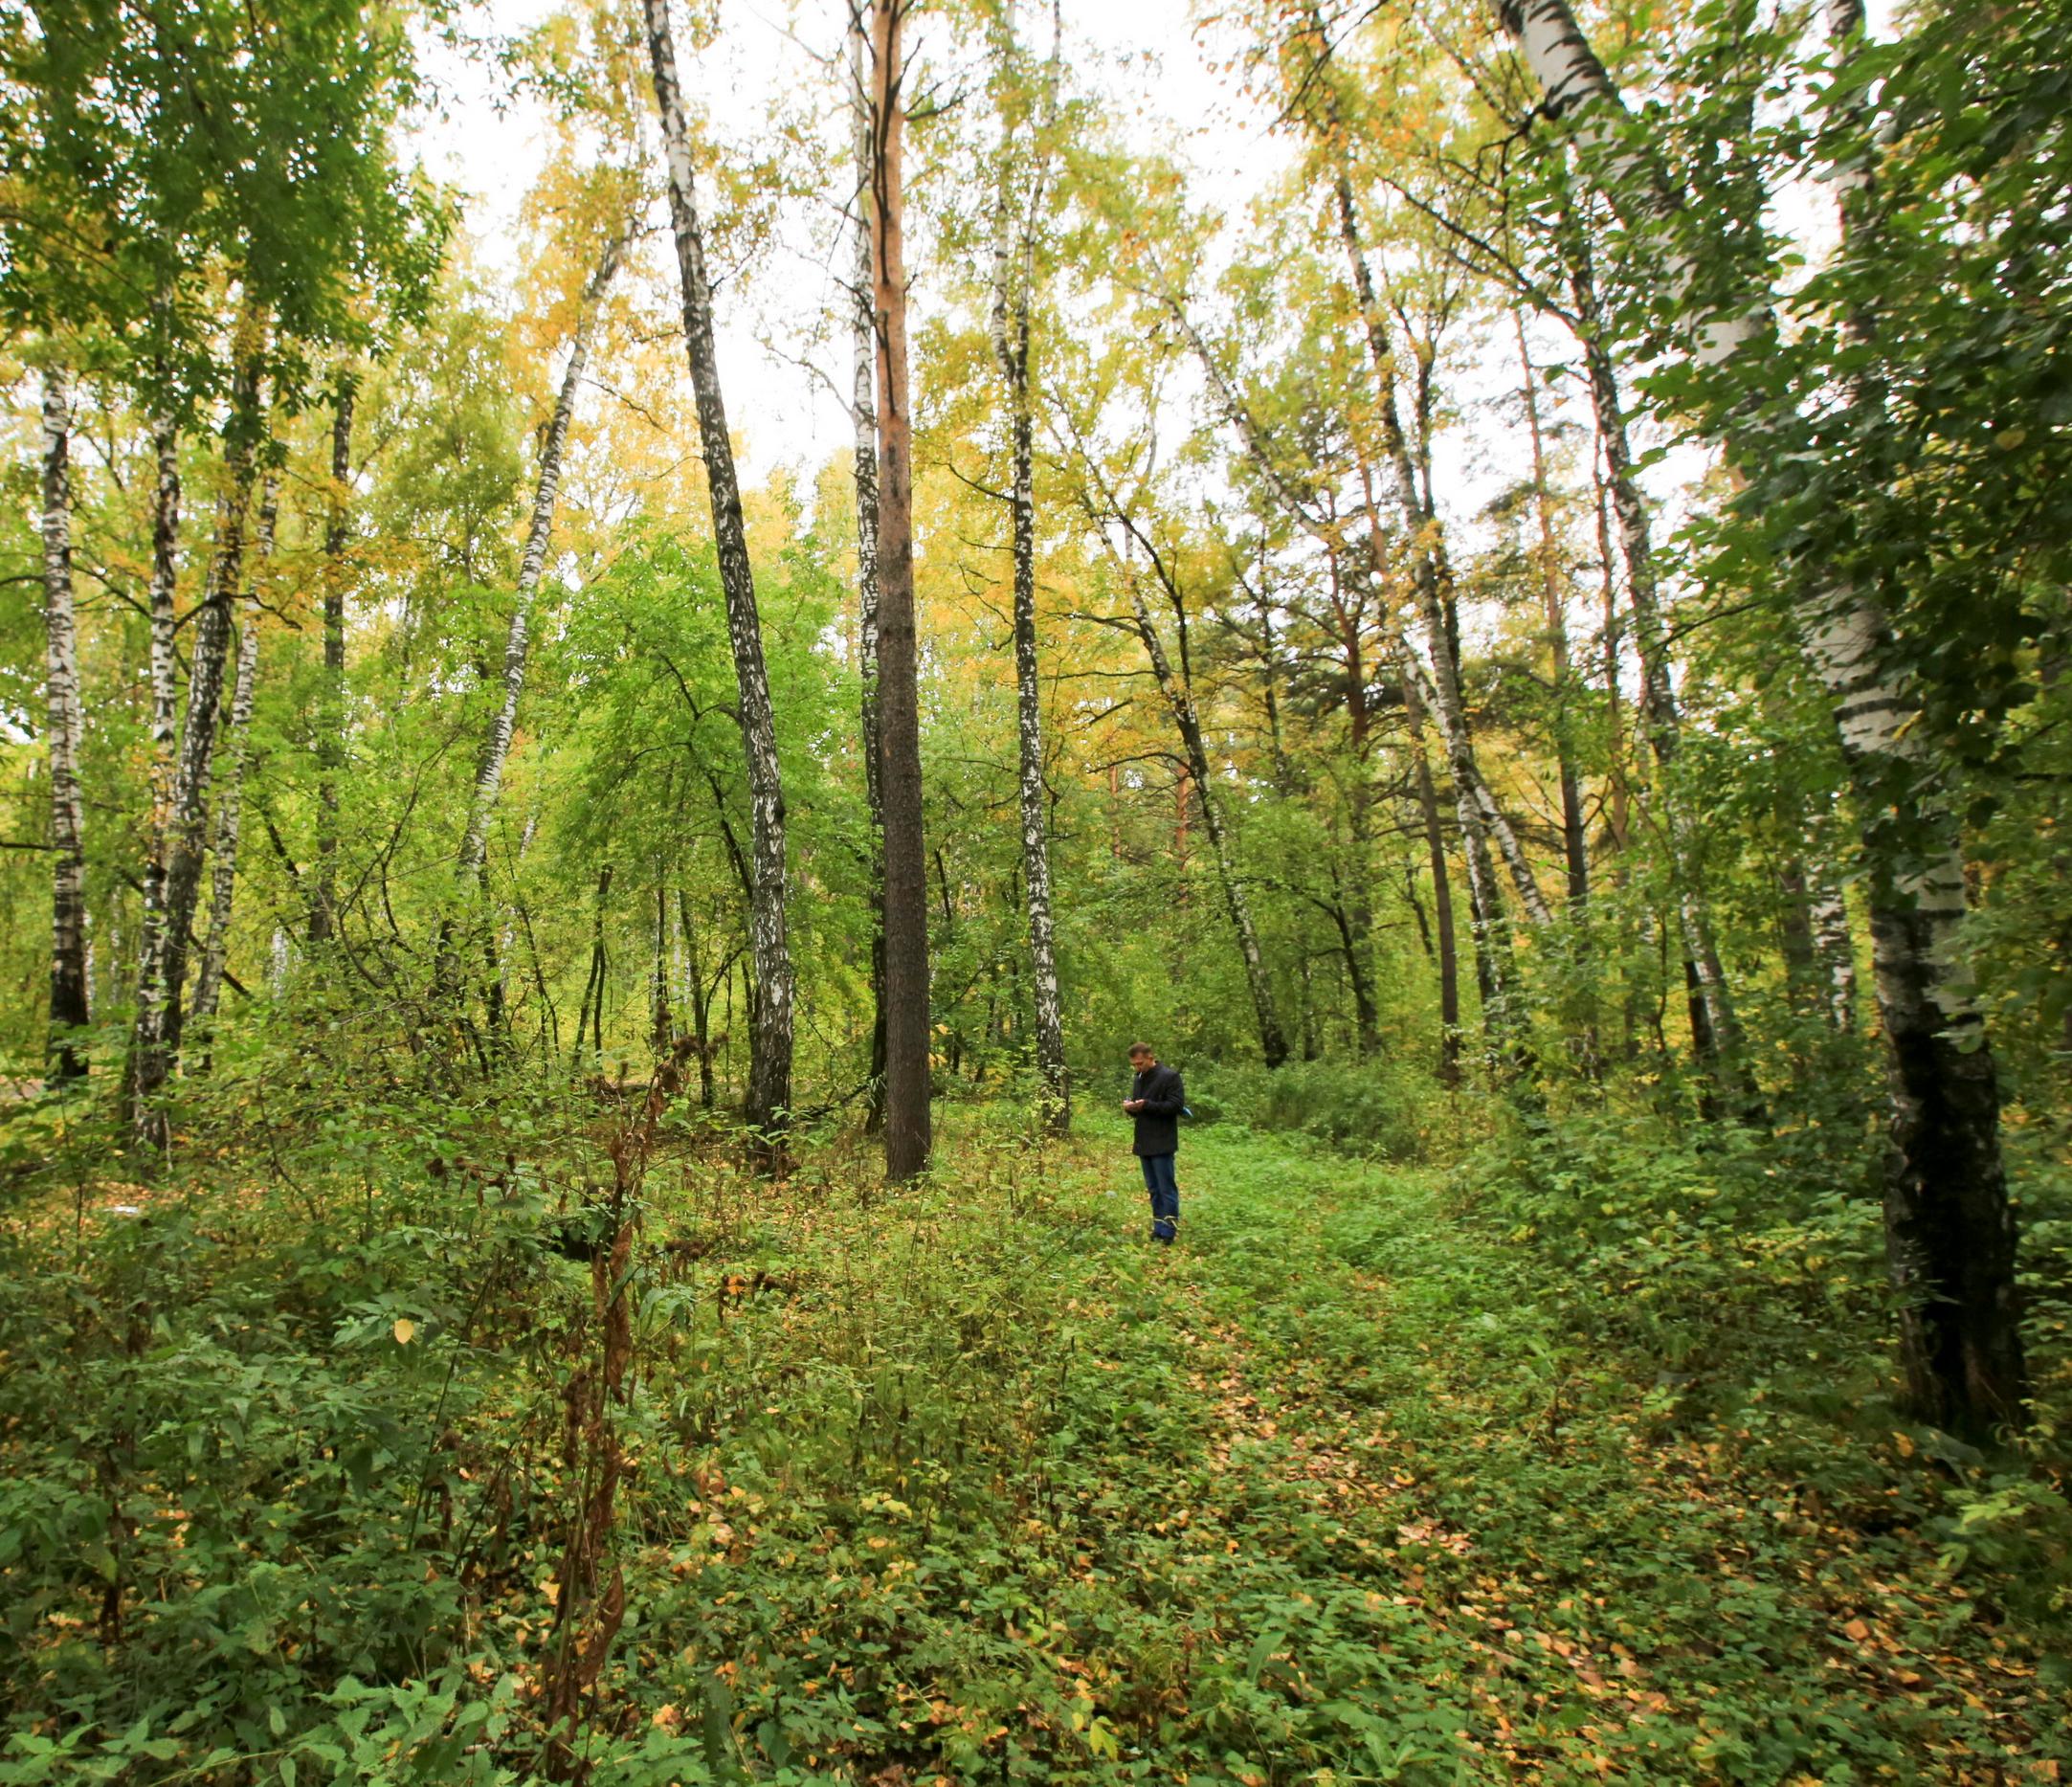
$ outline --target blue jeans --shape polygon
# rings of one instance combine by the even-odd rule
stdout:
[[[1174,1153],[1140,1156],[1140,1163],[1146,1186],[1149,1195],[1152,1218],[1176,1221],[1179,1212]]]

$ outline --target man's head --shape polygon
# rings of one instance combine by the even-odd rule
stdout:
[[[1157,1060],[1155,1051],[1150,1044],[1144,1042],[1134,1042],[1129,1046],[1128,1053],[1129,1061],[1134,1069],[1141,1070],[1155,1064]]]

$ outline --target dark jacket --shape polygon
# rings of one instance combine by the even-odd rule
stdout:
[[[1135,1074],[1130,1098],[1146,1100],[1144,1108],[1134,1115],[1135,1129],[1132,1152],[1140,1157],[1173,1153],[1177,1150],[1178,1118],[1186,1101],[1180,1072],[1169,1065],[1157,1063]]]

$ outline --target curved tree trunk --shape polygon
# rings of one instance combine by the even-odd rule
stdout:
[[[78,1034],[89,1021],[85,930],[83,795],[78,773],[83,726],[72,565],[70,468],[71,413],[63,369],[51,366],[42,374],[42,570],[46,620],[48,742],[54,866],[46,1081],[54,1087],[83,1078],[90,1070],[86,1047]]]
[[[993,266],[991,325],[993,352],[1006,388],[1011,439],[1012,561],[1014,637],[1017,686],[1018,778],[1023,880],[1030,938],[1036,1063],[1047,1127],[1058,1134],[1070,1129],[1070,1100],[1055,951],[1035,595],[1035,511],[1033,488],[1033,415],[1030,384],[1031,309],[1036,275],[1038,219],[1047,179],[1048,136],[1058,77],[1053,49],[1048,101],[1036,122],[1018,268],[1011,252],[1010,144],[1005,142]],[[1005,26],[1013,34],[1012,6]]]
[[[678,257],[688,366],[692,380],[737,684],[739,716],[750,797],[754,882],[750,905],[750,944],[757,988],[746,1116],[770,1164],[780,1161],[791,1097],[794,982],[787,934],[785,810],[771,705],[739,491],[716,356],[710,287],[696,200],[690,145],[665,0],[643,0],[646,31],[666,158],[673,230]]]
[[[887,1062],[884,1133],[888,1175],[899,1180],[922,1171],[931,1150],[929,950],[917,683],[917,643],[911,516],[911,431],[903,232],[903,27],[912,0],[872,0],[874,291],[880,452],[880,780],[884,814],[885,998],[887,1007]]]
[[[1976,1433],[2025,1420],[2028,1384],[2016,1268],[2017,1236],[2001,1157],[1997,1071],[1955,936],[1966,904],[1963,856],[1947,774],[1912,723],[1920,711],[1918,692],[1890,649],[1890,624],[1875,598],[1843,576],[1820,576],[1816,568],[1796,606],[1801,645],[1829,700],[1860,812],[1878,1004],[1890,1053],[1891,1152],[1884,1201],[1888,1272],[1903,1297],[1901,1352],[1909,1407],[1939,1426]],[[1543,87],[1548,115],[1571,118],[1589,170],[1613,206],[1630,216],[1658,216],[1680,206],[1680,196],[1633,144],[1620,97],[1563,0],[1504,0],[1499,11]],[[1772,327],[1766,293],[1752,290],[1737,311],[1697,317],[1690,352],[1699,365],[1717,365]],[[1729,454],[1752,458],[1768,449],[1768,432],[1754,419],[1724,433]],[[1686,251],[1671,249],[1669,282],[1679,298],[1695,286],[1697,268]],[[1838,21],[1847,36],[1854,25],[1845,4]]]

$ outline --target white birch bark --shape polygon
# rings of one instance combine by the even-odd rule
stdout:
[[[255,704],[258,659],[260,608],[255,580],[271,556],[278,510],[278,473],[268,472],[255,538],[253,574],[240,603],[239,637],[234,689],[219,749],[224,762],[221,793],[214,815],[211,911],[189,1018],[205,1043],[216,1014],[225,972],[234,896],[241,828],[242,796],[249,759],[250,725]]]
[[[671,216],[679,265],[687,358],[694,392],[737,683],[739,717],[749,784],[754,881],[750,905],[750,940],[757,988],[746,1114],[751,1128],[773,1138],[787,1127],[791,1092],[794,979],[787,931],[785,809],[771,705],[737,479],[716,357],[710,286],[695,193],[694,168],[666,0],[643,0],[644,19],[667,166]]]
[[[1669,650],[1647,505],[1636,477],[1617,371],[1604,343],[1604,321],[1590,258],[1580,245],[1569,259],[1569,279],[1582,330],[1580,338],[1611,502],[1626,569],[1634,641],[1641,671],[1640,719],[1652,752],[1662,773],[1658,801],[1669,838],[1676,883],[1678,932],[1695,1010],[1694,1043],[1702,1064],[1726,1093],[1737,1069],[1746,1071],[1741,1028],[1716,943],[1715,927],[1700,874],[1702,854],[1678,775],[1682,724],[1669,670]]]
[[[178,750],[178,680],[175,643],[179,512],[181,494],[177,431],[169,418],[158,417],[152,423],[155,468],[149,613],[150,753],[140,939],[137,1026],[140,1036],[162,1033],[165,996],[166,895],[170,851]]]
[[[71,413],[66,376],[61,367],[46,368],[41,387],[42,477],[41,541],[46,630],[48,770],[51,786],[54,861],[47,1081],[54,1087],[83,1078],[90,1068],[85,1047],[76,1033],[88,1022],[83,796],[78,771],[84,726],[78,655],[77,620],[72,563],[70,454]]]
[[[345,758],[346,704],[345,672],[345,552],[350,534],[350,450],[357,391],[356,374],[341,369],[335,400],[323,572],[323,693],[320,708],[318,755],[320,769],[316,890],[309,908],[308,938],[315,945],[330,939],[337,927],[336,898],[340,783]]]
[[[872,1030],[866,1110],[868,1127],[875,1128],[882,1114],[886,1040],[883,925],[884,824],[879,711],[880,608],[879,590],[879,475],[875,367],[878,349],[874,309],[873,190],[869,49],[861,0],[851,0],[848,46],[852,92],[856,196],[850,318],[852,355],[851,409],[858,563],[859,705],[868,828],[868,868],[872,912]],[[701,1058],[705,1088],[709,1094],[710,1056]]]
[[[1427,648],[1432,658],[1429,702],[1454,778],[1475,831],[1494,844],[1509,874],[1523,910],[1535,927],[1551,925],[1554,917],[1513,830],[1481,774],[1474,750],[1446,610],[1451,575],[1446,560],[1442,523],[1421,493],[1398,399],[1396,357],[1362,240],[1349,178],[1341,170],[1334,178],[1333,194],[1342,244],[1347,254],[1375,378],[1387,465],[1402,528],[1412,550],[1413,584],[1425,625]]]
[[[1239,949],[1266,1066],[1280,1067],[1288,1052],[1248,901],[1232,859],[1226,828],[1191,693],[1184,680],[1176,675],[1143,593],[1125,567],[1124,577],[1136,627],[1161,694],[1180,732],[1210,840],[1219,886]]]
[[[168,1136],[157,1100],[176,1062],[182,1039],[184,984],[208,841],[209,806],[217,720],[222,699],[231,633],[230,603],[240,580],[260,411],[260,359],[265,339],[258,320],[248,312],[239,324],[230,416],[226,425],[225,483],[216,517],[216,535],[193,644],[185,725],[174,767],[162,943],[158,962],[145,961],[127,1080],[133,1140],[145,1160],[163,1152]]]
[[[457,860],[457,880],[469,890],[480,881],[486,857],[487,839],[510,749],[525,677],[531,612],[550,543],[567,441],[584,371],[597,327],[603,297],[624,255],[625,235],[614,234],[583,289],[570,351],[546,435],[526,544],[521,560],[503,662],[502,698],[484,741]]]
[[[1054,42],[1043,109],[1035,125],[1018,260],[1013,250],[1013,138],[1003,135],[993,268],[991,328],[995,358],[1005,388],[1011,441],[1012,563],[1014,638],[1017,683],[1018,783],[1025,901],[1030,936],[1036,1063],[1047,1126],[1060,1134],[1070,1127],[1069,1090],[1055,949],[1035,592],[1035,525],[1030,373],[1031,320],[1040,212],[1047,185],[1049,141],[1055,111],[1058,56]],[[1010,4],[1004,20],[1012,54],[1014,12]]]
[[[1842,575],[1814,580],[1797,610],[1800,643],[1827,697],[1862,814],[1876,992],[1890,1053],[1891,1156],[1884,1199],[1888,1272],[1903,1300],[1901,1351],[1910,1407],[1938,1425],[1977,1432],[2024,1420],[2027,1380],[2016,1274],[2016,1234],[1999,1141],[1997,1074],[1969,974],[1955,948],[1966,899],[1960,838],[1943,769],[1914,723],[1920,697],[1887,649],[1890,625],[1877,602]],[[1504,0],[1499,11],[1543,86],[1549,114],[1570,117],[1590,171],[1613,207],[1631,221],[1654,221],[1680,206],[1681,197],[1635,146],[1623,101],[1563,0]],[[1768,293],[1756,289],[1731,314],[1701,314],[1693,328],[1692,358],[1714,367],[1772,328]],[[1752,459],[1768,449],[1769,433],[1756,418],[1724,432],[1730,454]],[[1666,256],[1673,290],[1681,301],[1697,289],[1699,270],[1689,251],[1671,246]],[[1830,16],[1845,55],[1861,17],[1844,0]]]

